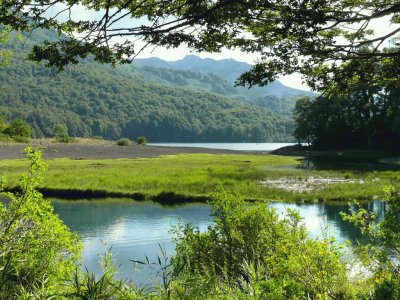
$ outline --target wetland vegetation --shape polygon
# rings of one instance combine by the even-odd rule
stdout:
[[[383,193],[383,187],[387,185],[400,186],[400,177],[397,171],[339,170],[308,170],[300,168],[300,157],[268,155],[234,154],[217,155],[207,154],[182,154],[149,158],[89,160],[54,159],[47,161],[49,167],[44,183],[39,187],[45,194],[67,198],[86,197],[131,197],[138,200],[146,199],[169,203],[191,201],[206,201],[210,193],[221,186],[228,192],[241,195],[249,200],[277,200],[302,202],[331,201],[370,200],[380,197]],[[0,169],[9,174],[7,188],[17,188],[19,176],[25,171],[29,163],[25,158],[18,160],[0,160]],[[317,183],[323,178],[324,184]]]
[[[1,160],[0,167],[9,178],[0,182],[5,201],[0,202],[0,299],[260,299],[372,299],[400,300],[400,203],[398,161],[400,146],[400,2],[384,0],[345,0],[239,1],[235,0],[191,1],[116,0],[74,1],[59,0],[25,1],[0,0],[0,101],[5,113],[0,122],[0,133],[7,139],[25,141],[30,137],[57,137],[66,144],[53,150],[69,149],[79,153],[84,147],[69,143],[69,136],[101,137],[115,140],[124,137],[131,139],[144,135],[152,141],[288,141],[294,139],[309,144],[312,151],[335,149],[334,167],[323,167],[315,161],[306,161],[307,168],[297,168],[299,158],[267,155],[233,155],[179,154],[157,157],[154,152],[146,158],[139,158],[130,151],[135,145],[113,146],[128,154],[111,156],[87,153],[81,156],[49,156],[49,169],[44,182],[42,153],[27,147],[28,160]],[[171,233],[176,251],[171,258],[162,246],[155,260],[133,261],[138,265],[147,265],[155,271],[154,285],[144,287],[118,280],[111,252],[103,257],[104,272],[99,277],[80,268],[81,241],[53,212],[53,206],[39,191],[48,195],[122,197],[173,203],[188,201],[206,201],[210,204],[212,223],[207,229],[183,223],[172,226]],[[290,202],[354,201],[341,217],[357,227],[363,236],[361,241],[341,243],[327,233],[316,238],[311,235],[298,212],[288,207],[283,215],[266,202],[279,199]],[[111,68],[129,62],[148,47],[174,49],[182,45],[199,52],[219,52],[226,49],[240,50],[242,57],[259,57],[252,65],[229,60],[219,61],[188,57],[182,60],[190,65],[189,70],[174,70],[181,63],[150,59],[156,66]],[[309,87],[318,94],[308,92],[298,99],[281,99],[262,89],[281,76],[299,74]],[[342,147],[358,151],[387,151],[395,154],[359,168],[355,164],[342,168]],[[381,198],[381,211],[359,201]],[[232,86],[234,79],[237,85],[261,86],[250,91]],[[120,221],[114,233],[116,237],[124,229]],[[145,146],[136,144],[139,153]],[[292,96],[297,90],[286,89]]]

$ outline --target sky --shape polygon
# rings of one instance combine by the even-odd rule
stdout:
[[[258,57],[257,54],[252,54],[244,53],[238,50],[232,50],[226,49],[218,53],[205,53],[207,52],[200,53],[194,52],[184,46],[174,49],[166,49],[161,47],[145,49],[138,57],[139,58],[158,57],[164,60],[172,61],[182,59],[185,55],[194,54],[202,58],[225,59],[231,58],[240,61],[252,64],[256,61]],[[279,81],[288,86],[299,89],[310,91],[310,88],[305,84],[304,84],[300,74],[296,73],[294,74],[280,77]],[[369,28],[373,29],[376,35],[386,35],[394,26],[391,25],[388,18],[371,21]]]
[[[202,58],[225,59],[234,59],[238,61],[254,64],[258,58],[256,53],[250,54],[235,50],[224,49],[219,53],[200,53],[191,51],[188,47],[182,46],[173,49],[169,49],[153,46],[145,49],[136,57],[140,58],[157,57],[164,60],[172,61],[181,59],[187,55],[193,54]],[[75,6],[72,12],[73,19],[82,20],[97,20],[104,14],[101,12],[96,12],[88,9],[82,6]],[[395,27],[390,24],[389,18],[383,18],[371,21],[369,28],[374,30],[375,34],[381,36],[386,34]],[[291,87],[300,89],[310,91],[310,88],[304,84],[300,74],[291,74],[293,75],[283,76],[278,79],[284,84]],[[133,19],[124,18],[118,26],[123,25],[123,27],[133,27],[147,22],[143,19]],[[59,7],[55,7],[54,10],[49,12],[49,15],[59,10]],[[137,50],[143,45],[139,41]]]

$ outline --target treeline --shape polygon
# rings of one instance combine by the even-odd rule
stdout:
[[[158,83],[149,79],[139,70],[134,74],[125,70],[87,62],[76,66],[72,66],[60,73],[53,69],[28,62],[25,58],[29,47],[25,51],[20,41],[15,39],[7,44],[14,54],[10,66],[0,69],[0,104],[4,109],[8,119],[21,118],[33,127],[33,137],[48,137],[54,135],[54,126],[61,123],[67,125],[69,136],[101,136],[106,139],[116,139],[123,136],[133,139],[143,134],[151,141],[194,142],[284,142],[292,140],[293,123],[290,117],[283,118],[266,109],[244,103],[215,94]],[[207,85],[214,80],[211,75],[204,75],[194,72],[186,79],[182,72],[178,71],[171,80],[192,80],[196,76]],[[32,36],[33,41],[39,37]]]
[[[366,61],[354,61],[343,65],[332,83],[324,85],[325,95],[315,99],[303,98],[296,103],[294,116],[296,124],[294,135],[299,141],[311,143],[315,148],[371,148],[375,149],[400,150],[400,81],[397,75],[400,65],[400,61],[389,58],[384,61],[378,62],[374,60]]]

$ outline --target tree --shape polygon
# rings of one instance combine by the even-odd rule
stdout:
[[[294,0],[290,1],[270,0],[252,0],[248,1],[232,0],[171,1],[167,0],[158,1],[123,0],[111,1],[99,0],[80,3],[63,0],[19,1],[3,0],[0,17],[3,23],[19,30],[30,30],[34,28],[53,28],[69,37],[55,41],[49,41],[40,46],[34,47],[31,58],[38,61],[46,60],[48,64],[62,69],[67,63],[78,63],[80,59],[92,55],[96,61],[104,63],[128,62],[141,51],[143,46],[154,45],[174,48],[184,43],[194,50],[216,52],[225,47],[241,49],[246,52],[257,52],[260,56],[260,61],[248,72],[242,75],[239,82],[251,85],[269,83],[279,75],[300,72],[310,77],[309,83],[313,85],[314,70],[323,68],[324,72],[333,73],[342,61],[373,58],[380,60],[390,57],[400,57],[400,48],[393,48],[389,51],[381,51],[385,42],[391,40],[395,43],[397,35],[400,31],[400,5],[399,1],[377,0],[373,1],[363,0]],[[74,19],[74,10],[83,6],[97,14],[98,18]],[[385,33],[374,35],[370,25],[374,22],[386,22],[392,25]],[[372,51],[364,52],[365,46],[372,46]],[[131,19],[135,20],[134,25],[128,25]],[[140,39],[142,44],[135,43]]]
[[[18,119],[13,120],[3,132],[11,137],[21,137],[28,138],[30,137],[32,133],[32,129],[29,124],[28,124],[24,121],[23,120],[18,118]]]
[[[326,94],[313,100],[302,99],[297,102],[294,115],[296,124],[295,135],[299,140],[307,141],[309,137],[314,146],[324,147],[363,147],[384,148],[391,150],[400,149],[400,131],[399,127],[400,105],[399,95],[400,91],[400,81],[399,76],[400,64],[397,58],[386,58],[382,60],[371,59],[362,60],[354,60],[343,63],[333,76],[322,74],[318,75],[321,81],[321,88]]]
[[[214,223],[204,233],[189,224],[175,229],[176,253],[172,260],[174,285],[184,299],[209,299],[210,295],[218,299],[350,299],[351,290],[346,277],[346,271],[337,245],[326,240],[311,240],[297,212],[288,209],[286,216],[279,216],[276,210],[262,203],[246,203],[242,198],[227,194],[221,189],[212,195],[212,214]],[[218,297],[218,293],[225,296]],[[194,282],[196,286],[190,285]]]
[[[3,66],[8,65],[10,59],[12,54],[10,50],[0,50],[0,66]],[[4,45],[7,43],[9,36],[10,31],[10,27],[8,26],[6,27],[0,27],[0,45]],[[1,0],[0,3],[1,5]]]

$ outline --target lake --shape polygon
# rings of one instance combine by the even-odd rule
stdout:
[[[76,231],[81,237],[84,245],[83,256],[83,263],[89,270],[97,274],[101,274],[100,258],[111,245],[119,271],[118,278],[132,280],[138,284],[147,284],[152,272],[146,269],[136,273],[133,263],[129,260],[144,260],[146,255],[154,262],[159,251],[159,244],[164,247],[168,255],[172,255],[174,251],[174,246],[170,239],[169,233],[171,226],[176,225],[179,221],[188,222],[204,230],[212,224],[210,216],[210,207],[205,204],[189,204],[173,206],[163,206],[150,202],[137,202],[126,199],[114,200],[92,200],[88,201],[82,200],[77,201],[59,200],[54,201],[55,211],[71,230]],[[292,204],[275,202],[270,205],[282,213],[289,208],[296,208],[304,218],[304,222],[313,237],[320,237],[323,231],[341,241],[349,240],[354,241],[361,238],[359,231],[348,223],[343,221],[340,215],[340,211],[348,211],[348,204]],[[379,215],[383,215],[383,204],[378,201],[367,204],[368,208],[374,211]]]
[[[262,152],[268,152],[284,147],[289,146],[296,145],[296,143],[149,143],[149,145],[159,146],[176,147],[191,147],[200,148],[217,149],[232,150],[239,151]]]

